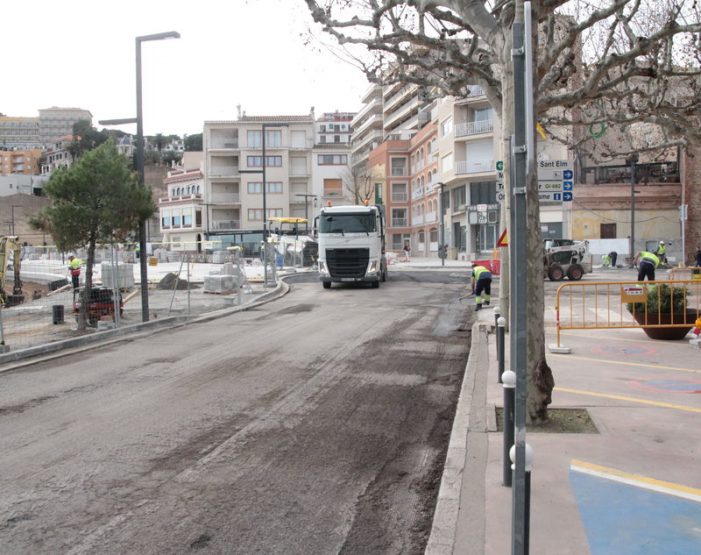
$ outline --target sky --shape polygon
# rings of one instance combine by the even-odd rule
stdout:
[[[3,53],[3,85],[0,89],[0,112],[8,116],[38,117],[38,110],[54,106],[83,108],[92,112],[94,125],[100,130],[99,120],[136,117],[135,37],[170,31],[180,32],[181,39],[142,43],[142,74],[144,134],[151,135],[158,133],[179,135],[201,133],[204,121],[237,119],[237,105],[248,115],[307,115],[313,105],[317,116],[324,112],[360,110],[360,95],[368,89],[368,82],[359,70],[322,45],[330,39],[316,30],[313,44],[305,46],[305,34],[312,21],[304,0],[124,0],[112,4],[94,0],[67,0],[58,3],[45,0],[29,2],[8,2],[3,6],[0,27],[0,43]],[[135,134],[135,124],[115,128]]]

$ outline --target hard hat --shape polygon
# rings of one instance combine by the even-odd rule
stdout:
[[[664,245],[665,244],[664,241],[659,241],[659,244]]]

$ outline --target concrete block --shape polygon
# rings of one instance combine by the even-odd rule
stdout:
[[[208,275],[204,277],[204,292],[208,293],[227,294],[234,291],[235,287],[234,277],[230,275]]]
[[[134,265],[127,263],[115,266],[108,262],[102,262],[100,271],[101,271],[102,282],[103,286],[112,289],[112,288],[127,289],[133,288],[135,284],[134,275]]]

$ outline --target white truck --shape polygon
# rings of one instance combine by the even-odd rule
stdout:
[[[322,208],[316,222],[318,246],[318,266],[320,278],[324,288],[329,289],[332,283],[371,283],[372,287],[376,288],[387,279],[387,263],[385,251],[385,220],[384,207],[380,205],[363,206],[348,205]]]

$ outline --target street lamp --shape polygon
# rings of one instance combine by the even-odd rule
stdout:
[[[317,195],[313,194],[304,193],[302,194],[296,194],[296,196],[300,197],[304,197],[305,201],[305,218],[307,221],[305,228],[306,231],[308,231],[308,199],[310,198],[314,199],[315,202],[317,198]]]
[[[637,153],[632,153],[627,160],[631,169],[631,176],[630,180],[631,190],[631,221],[630,244],[631,267],[633,267],[636,253],[635,248],[635,201],[636,169],[636,165],[639,158]]]
[[[136,105],[137,113],[136,118],[130,118],[98,121],[102,125],[118,125],[136,123],[137,127],[137,141],[136,162],[140,185],[145,187],[144,150],[142,95],[141,42],[180,38],[180,33],[173,31],[135,37],[136,63]],[[142,219],[139,223],[140,279],[141,283],[142,315],[142,322],[149,322],[148,287],[148,271],[146,253],[147,249],[146,242],[146,221]]]

